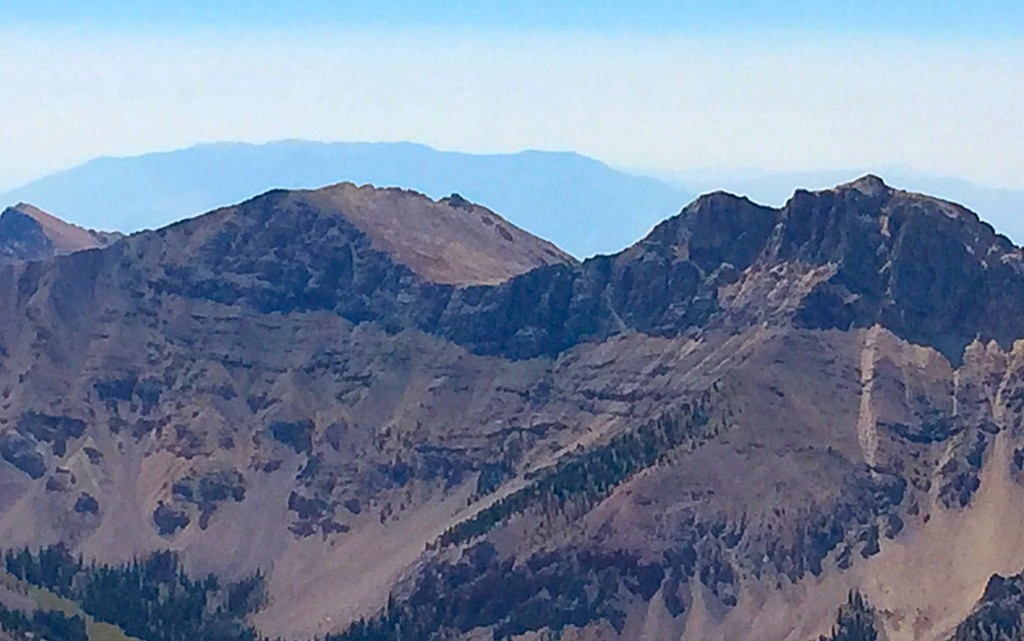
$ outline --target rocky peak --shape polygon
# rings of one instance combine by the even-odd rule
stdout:
[[[648,236],[623,255],[632,260],[647,252],[658,252],[691,261],[707,273],[726,263],[741,270],[747,268],[758,255],[777,220],[777,212],[771,208],[753,203],[747,198],[720,191],[700,197],[674,217],[657,226]]]
[[[3,211],[0,215],[0,261],[19,260],[23,261],[42,260],[58,255],[104,246],[121,236],[117,235],[92,231],[66,222],[32,205],[25,203],[20,203]]]
[[[976,338],[995,339],[1005,347],[1024,335],[1024,324],[1019,319],[1024,310],[1024,276],[1020,250],[967,209],[939,199],[885,187],[881,180],[870,176],[829,191],[797,193],[781,211],[782,222],[767,249],[766,259],[775,262],[797,262],[831,268],[832,276],[816,285],[802,304],[796,320],[814,327],[847,329],[880,323],[907,340],[936,347],[955,363],[960,360],[964,347]]]
[[[558,352],[581,342],[631,330],[668,337],[726,326],[739,331],[753,323],[791,324],[812,329],[850,329],[880,324],[906,340],[938,349],[952,362],[959,363],[965,347],[977,338],[996,341],[1005,348],[1024,335],[1024,263],[1019,249],[963,207],[942,200],[890,188],[878,177],[868,175],[851,183],[816,192],[799,191],[781,208],[766,207],[723,191],[703,196],[654,229],[647,237],[618,255],[594,259],[575,270],[542,272],[511,281],[495,291],[475,295],[471,309],[449,308],[440,317],[458,328],[443,333],[478,350],[523,356]],[[452,319],[476,309],[504,310],[501,324],[492,323],[465,333],[470,324]]]
[[[858,191],[865,195],[874,197],[886,194],[891,193],[891,190],[884,180],[877,175],[867,174],[851,182],[838,186],[838,190],[850,189]]]
[[[296,199],[340,214],[370,238],[372,246],[383,251],[429,281],[450,284],[495,284],[539,266],[576,262],[573,258],[553,245],[517,227],[487,208],[470,202],[458,194],[436,201],[415,191],[393,188],[380,189],[370,185],[357,186],[351,183],[342,183],[314,191],[296,193]]]
[[[181,260],[192,266],[194,254],[208,257],[216,272],[229,278],[236,272],[248,283],[252,273],[265,274],[268,286],[291,288],[292,295],[309,281],[308,276],[328,270],[318,278],[326,288],[336,286],[339,275],[365,273],[369,289],[386,288],[391,281],[382,274],[397,269],[421,282],[457,286],[495,284],[543,265],[576,263],[574,259],[550,243],[525,232],[484,207],[451,197],[438,201],[409,190],[343,183],[316,190],[272,191],[236,206],[218,210],[157,233],[171,244],[161,262]],[[301,283],[281,283],[280,273],[301,276]],[[141,237],[137,242],[145,246],[150,240]],[[406,277],[394,272],[397,282]]]

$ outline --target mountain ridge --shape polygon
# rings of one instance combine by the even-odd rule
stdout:
[[[456,192],[503,214],[512,222],[580,257],[615,251],[641,235],[688,196],[686,191],[653,179],[619,172],[596,160],[570,152],[529,151],[507,154],[472,154],[437,150],[416,143],[320,143],[293,140],[261,144],[213,143],[180,150],[123,158],[101,158],[38,180],[2,194],[0,201],[25,200],[67,215],[89,225],[129,232],[158,227],[218,207],[233,204],[274,188],[315,188],[342,180],[413,189],[438,199]]]
[[[980,185],[960,178],[931,175],[898,167],[890,168],[860,169],[850,168],[841,170],[789,172],[711,170],[683,172],[674,176],[664,176],[665,181],[686,186],[695,192],[702,193],[725,187],[733,192],[746,195],[759,202],[780,206],[798,189],[821,190],[843,182],[850,176],[876,173],[884,175],[889,183],[907,191],[927,194],[953,202],[960,203],[983,215],[986,220],[1002,233],[1019,243],[1024,236],[1019,216],[1024,209],[1024,193],[1019,189]]]
[[[865,177],[828,191],[796,193],[782,209],[719,192],[699,198],[619,254],[537,265],[496,283],[432,278],[322,201],[282,190],[96,250],[0,269],[0,405],[0,535],[12,545],[64,542],[90,559],[113,563],[161,549],[178,550],[188,570],[237,578],[266,570],[268,602],[250,621],[267,637],[360,639],[537,638],[813,639],[828,633],[853,589],[864,595],[888,641],[945,641],[976,611],[994,574],[1012,578],[1024,570],[1024,520],[1007,507],[1024,500],[1024,325],[1021,250],[965,209]],[[429,205],[471,223],[465,203],[455,198]],[[409,232],[406,252],[427,236]]]

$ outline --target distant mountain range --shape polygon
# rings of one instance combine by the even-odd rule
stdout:
[[[621,250],[651,229],[655,223],[677,212],[697,194],[718,190],[745,195],[756,202],[780,207],[797,188],[821,189],[870,172],[860,169],[779,173],[754,170],[707,170],[655,177],[623,172],[594,159],[574,153],[531,151],[509,154],[474,154],[445,151],[414,143],[329,143],[293,140],[261,144],[229,143],[206,144],[174,151],[119,158],[101,158],[37,180],[0,195],[0,207],[27,201],[84,227],[126,233],[158,227],[246,199],[274,188],[309,189],[342,182],[410,188],[439,200],[454,193],[494,210],[515,224],[581,258]],[[889,184],[958,202],[975,211],[1016,242],[1024,242],[1024,190],[989,188],[957,178],[929,176],[897,168],[883,172]]]
[[[634,176],[611,168],[598,161],[573,153],[529,151],[513,154],[480,155],[441,151],[423,145],[404,143],[326,143],[302,141],[285,141],[259,145],[228,143],[201,145],[182,150],[124,158],[101,158],[40,179],[0,196],[4,206],[26,201],[88,228],[129,232],[158,227],[277,188],[306,189],[347,181],[381,187],[397,186],[416,190],[437,199],[456,193],[497,212],[524,229],[550,241],[577,257],[617,251],[644,235],[657,222],[679,211],[694,194],[649,177]]]

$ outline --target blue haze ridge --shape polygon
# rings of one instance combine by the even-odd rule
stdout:
[[[678,212],[694,194],[656,179],[623,173],[595,160],[573,153],[528,151],[512,154],[471,154],[441,151],[413,143],[325,143],[302,141],[283,141],[269,144],[219,143],[127,158],[101,158],[40,179],[0,196],[0,203],[28,202],[74,223],[96,229],[128,232],[158,227],[225,205],[236,203],[274,188],[309,189],[344,181],[414,189],[437,199],[457,192],[471,201],[487,206],[520,227],[550,241],[579,258],[617,251],[638,240],[656,223]]]

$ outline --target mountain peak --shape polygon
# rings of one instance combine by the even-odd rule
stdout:
[[[269,285],[282,286],[274,271],[293,263],[337,263],[329,269],[347,274],[362,273],[372,264],[386,271],[396,266],[409,270],[426,283],[449,285],[493,285],[544,265],[573,264],[577,261],[552,244],[518,228],[490,210],[455,195],[438,201],[414,191],[394,187],[382,188],[345,182],[314,190],[273,190],[250,200],[171,227],[165,231],[185,229],[185,236],[174,241],[183,245],[174,252],[213,251],[223,263],[258,260],[276,263],[264,280]],[[366,270],[367,286],[380,287],[381,274]]]
[[[9,260],[42,260],[56,255],[72,253],[81,250],[104,246],[117,239],[120,235],[92,231],[66,222],[28,203],[20,202],[0,213],[0,261]]]
[[[48,213],[29,203],[24,202],[20,202],[8,208],[4,213],[7,213],[8,210],[13,213],[19,213],[23,215],[28,216],[39,221],[59,221],[59,219]]]
[[[877,196],[891,191],[891,189],[884,181],[881,177],[873,174],[867,174],[855,180],[838,186],[836,190],[850,189],[859,191],[865,195],[870,196]]]
[[[574,259],[553,245],[515,226],[485,207],[472,203],[456,194],[437,201],[415,191],[396,188],[381,188],[344,182],[318,190],[296,192],[295,197],[330,211],[336,211],[370,238],[372,245],[430,281],[449,284],[494,284],[539,266],[557,263],[572,263]]]
[[[692,208],[714,208],[731,206],[739,204],[752,202],[745,196],[738,195],[728,191],[722,190],[717,190],[698,196],[690,206]]]

